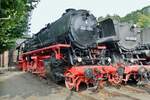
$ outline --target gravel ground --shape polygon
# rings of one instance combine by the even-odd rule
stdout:
[[[150,90],[150,89],[149,85],[146,90],[142,89],[136,89],[129,87],[122,87],[121,89],[117,89],[113,87],[106,87],[98,92],[96,93],[90,91],[84,90],[85,91],[76,92],[70,91],[62,85],[58,85],[50,81],[49,80],[49,84],[46,83],[48,82],[42,79],[41,79],[35,75],[28,73],[16,71],[12,71],[14,72],[5,72],[3,75],[1,72],[0,77],[0,100],[150,100],[150,92],[148,91],[147,90]]]
[[[49,81],[48,85],[46,80],[41,79],[35,75],[29,74],[31,73],[19,72],[5,72],[5,74],[0,74],[0,100],[93,100],[93,98],[91,97],[85,96],[76,92],[70,91],[63,86],[62,85],[58,85],[50,81]]]

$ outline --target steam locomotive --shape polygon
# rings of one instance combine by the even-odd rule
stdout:
[[[90,13],[86,10],[67,9],[65,13],[61,17],[61,18],[52,23],[47,25],[46,27],[42,29],[30,39],[28,39],[24,42],[18,47],[18,67],[22,70],[34,73],[42,77],[47,78],[51,77],[53,81],[57,83],[61,82],[65,79],[66,88],[79,90],[80,83],[84,82],[88,87],[90,83],[91,84],[96,87],[105,82],[103,81],[107,81],[113,84],[121,84],[124,80],[126,83],[129,79],[129,75],[136,75],[138,80],[139,71],[140,64],[136,62],[137,66],[133,66],[135,70],[131,67],[126,67],[130,65],[131,59],[133,59],[135,55],[140,55],[137,51],[144,51],[146,49],[138,49],[143,46],[139,43],[141,43],[141,36],[135,31],[134,27],[129,26],[121,27],[120,28],[121,24],[115,25],[112,19],[104,20],[98,23],[95,16]],[[132,53],[132,57],[128,57],[129,55],[129,51],[131,55]],[[141,73],[147,73],[147,70],[143,70],[145,71]],[[132,62],[132,66],[136,64]],[[146,77],[140,76],[144,79]],[[147,68],[146,66],[141,68]]]
[[[49,24],[39,32],[32,37],[34,38],[29,39],[24,42],[24,47],[22,48],[23,52],[24,53],[36,50],[50,45],[61,44],[69,44],[71,47],[69,49],[64,48],[60,51],[63,57],[64,58],[60,60],[56,59],[56,53],[52,51],[53,52],[50,52],[51,57],[48,61],[51,65],[51,75],[54,81],[57,82],[63,80],[63,74],[66,67],[66,66],[83,65],[96,65],[102,63],[106,62],[105,61],[101,61],[101,57],[103,54],[99,55],[100,51],[98,49],[96,52],[97,44],[97,40],[101,38],[104,38],[104,36],[99,36],[101,32],[100,27],[97,26],[97,21],[95,17],[86,10],[67,9],[60,19],[51,24]],[[32,55],[28,55],[24,57],[28,60],[26,61],[32,62]],[[107,39],[103,41],[103,42],[107,40]]]
[[[131,63],[136,64],[134,63],[141,65],[145,65],[149,64],[150,51],[149,46],[149,41],[147,37],[148,37],[149,33],[147,31],[147,33],[140,28],[135,25],[134,25],[127,23],[116,23],[115,25],[115,29],[117,36],[117,37],[119,41],[115,43],[113,48],[115,48],[114,51],[116,53],[112,55],[116,58],[116,60],[121,61],[118,59],[121,59],[128,64],[133,64]],[[114,61],[116,62],[118,61]]]

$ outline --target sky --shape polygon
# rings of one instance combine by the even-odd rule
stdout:
[[[61,16],[65,11],[66,9],[70,8],[81,9],[85,9],[89,11],[97,17],[102,16],[106,16],[107,14],[112,15],[116,14],[121,16],[125,16],[127,14],[131,12],[142,8],[146,6],[150,5],[150,0],[41,0],[39,4],[37,6],[32,12],[31,20],[30,23],[31,23],[30,30],[30,34],[34,34],[38,32],[38,31],[44,27],[45,27],[46,24],[54,22],[56,20],[61,17]]]

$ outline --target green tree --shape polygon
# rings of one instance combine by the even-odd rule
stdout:
[[[134,24],[136,24],[141,27],[144,28],[150,27],[150,6],[146,6],[148,7],[145,7],[140,10],[134,11],[130,13],[123,17],[118,16],[120,15],[116,15],[110,16],[112,15],[108,15],[104,17],[102,17],[102,16],[98,18],[99,21],[103,20],[107,18],[113,18],[111,19],[116,20],[120,22],[126,22]]]
[[[28,29],[28,23],[30,15],[30,13],[36,6],[39,1],[40,0],[0,0],[0,6],[1,4],[0,13],[0,53],[1,53],[6,50],[13,46],[17,38],[19,38],[23,36],[26,31],[27,33]]]
[[[141,26],[142,28],[149,27],[150,27],[150,16],[148,16],[141,14],[143,15],[139,16],[137,23],[137,25]]]
[[[128,14],[124,17],[121,18],[121,22],[127,22],[136,24],[143,28],[150,27],[150,6],[146,6],[148,7],[144,7],[143,9],[132,12]]]

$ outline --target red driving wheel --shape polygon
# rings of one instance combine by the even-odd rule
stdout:
[[[65,79],[65,84],[67,88],[71,90],[75,87],[74,83],[74,79],[72,74],[70,73],[68,73],[64,76],[66,76]]]
[[[119,84],[121,80],[120,79],[119,75],[116,73],[114,77],[114,82],[115,84]]]

